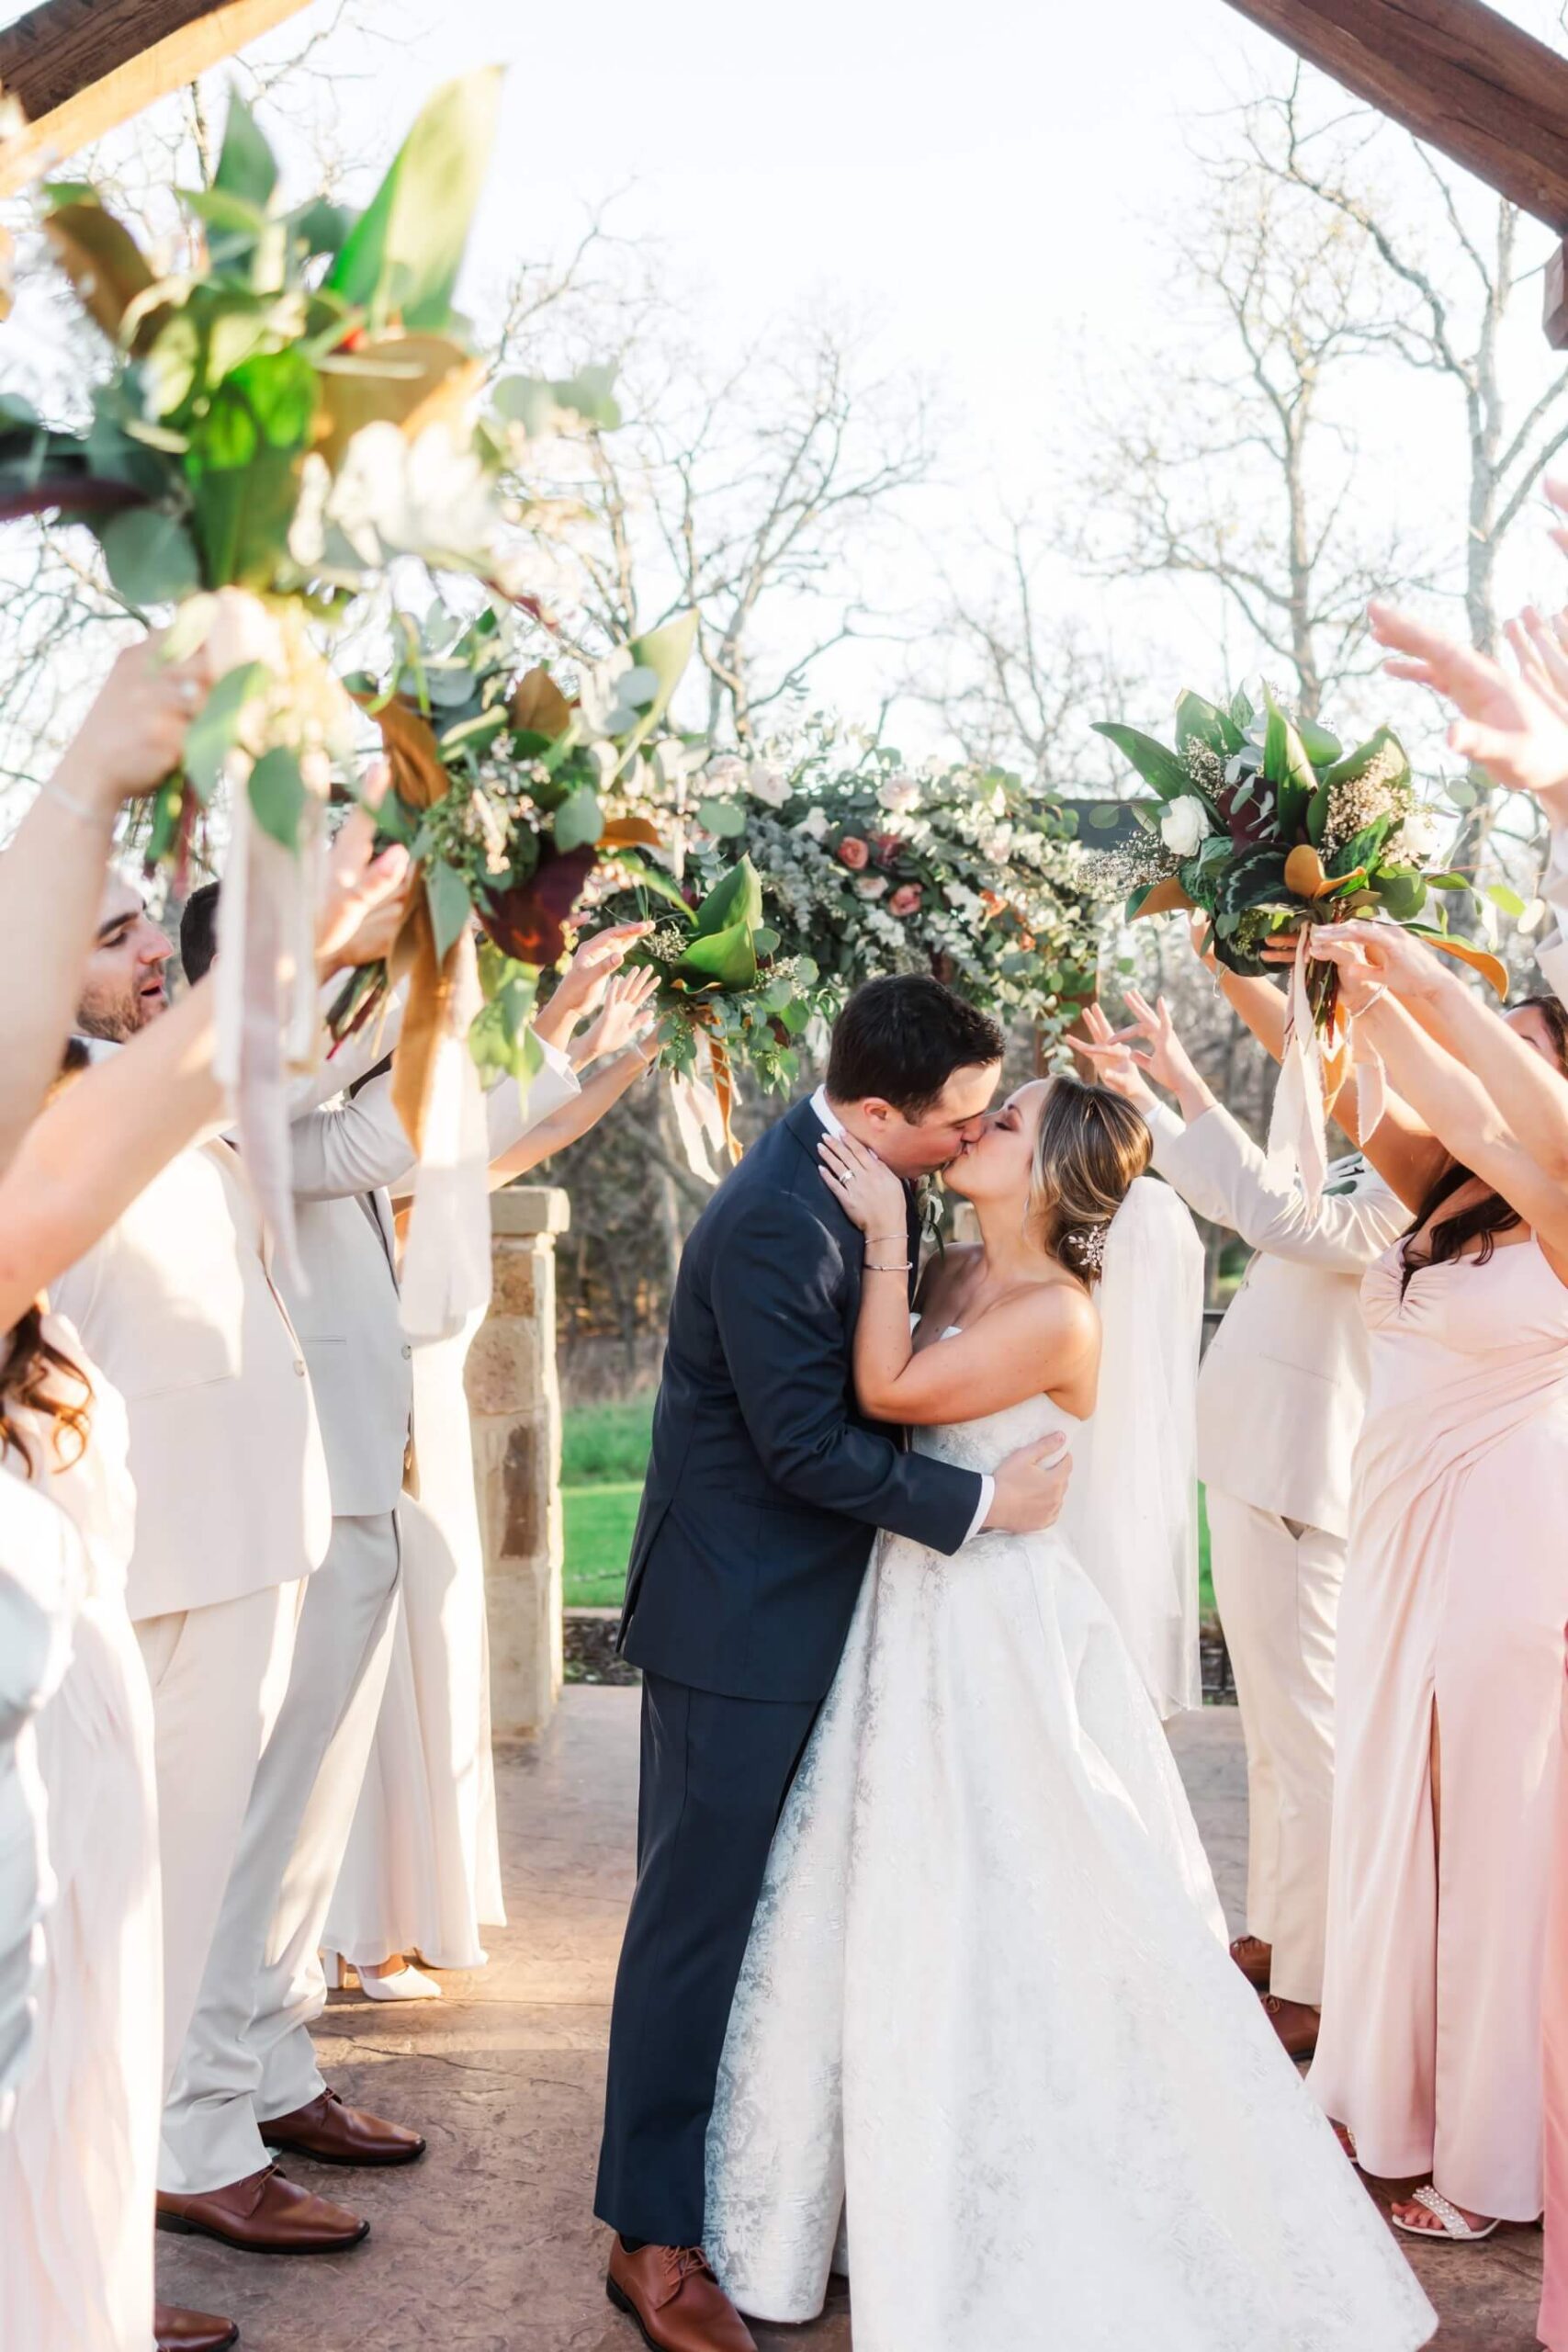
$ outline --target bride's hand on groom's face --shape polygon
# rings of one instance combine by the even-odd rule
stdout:
[[[907,1247],[908,1208],[902,1182],[871,1151],[848,1134],[824,1136],[819,1147],[822,1178],[853,1224],[864,1234],[878,1240],[895,1240]]]

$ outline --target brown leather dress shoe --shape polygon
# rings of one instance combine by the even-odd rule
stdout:
[[[427,2143],[422,2135],[345,2104],[336,2092],[327,2088],[308,2105],[280,2118],[258,2124],[262,2138],[269,2147],[304,2154],[320,2163],[354,2166],[407,2165],[424,2154]]]
[[[240,2330],[233,2321],[196,2311],[158,2303],[154,2307],[155,2352],[225,2352],[239,2341]]]
[[[210,2192],[189,2196],[158,2192],[156,2227],[177,2233],[207,2235],[239,2250],[265,2254],[299,2256],[343,2252],[359,2244],[368,2235],[369,2222],[293,2184],[275,2166]]]
[[[1270,1996],[1264,1999],[1263,2007],[1287,2054],[1296,2060],[1310,2058],[1315,2051],[1320,2027],[1320,2011],[1316,2008]]]
[[[636,2254],[628,2253],[617,2235],[612,2243],[607,2284],[609,2301],[634,2320],[651,2352],[758,2352],[753,2337],[720,2287],[701,2248],[644,2245]]]
[[[1266,1995],[1269,1989],[1272,1949],[1269,1944],[1252,1935],[1245,1935],[1233,1940],[1229,1947],[1231,1958],[1256,1990]]]

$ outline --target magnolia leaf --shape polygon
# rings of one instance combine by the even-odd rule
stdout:
[[[1472,944],[1422,924],[1412,923],[1406,927],[1431,947],[1462,961],[1486,979],[1500,999],[1506,1001],[1508,993],[1508,977],[1506,967],[1497,957]]]
[[[1120,750],[1163,801],[1190,795],[1194,786],[1183,763],[1175,752],[1140,730],[1114,722],[1095,722],[1094,729]]]
[[[354,210],[318,197],[306,203],[288,218],[287,227],[309,254],[325,254],[334,255],[339,252],[358,216]]]
[[[197,525],[210,584],[269,589],[286,554],[288,530],[297,506],[303,458],[313,435],[321,385],[316,370],[297,348],[255,354],[218,385],[206,412],[191,425],[188,469],[193,481]]]
[[[425,866],[423,878],[429,907],[436,963],[443,964],[451,946],[467,927],[473,910],[469,890],[460,873],[443,860],[436,860]]]
[[[464,407],[477,389],[482,370],[459,344],[446,335],[389,334],[359,344],[352,352],[333,352],[320,359],[321,409],[327,424],[321,451],[335,470],[353,435],[369,423],[395,422],[412,440],[423,426]]]
[[[179,190],[182,205],[209,228],[219,231],[225,238],[254,242],[265,235],[270,224],[265,209],[239,194],[215,186],[211,188]]]
[[[698,907],[694,921],[694,934],[700,937],[723,932],[736,924],[743,924],[749,933],[761,926],[763,916],[761,883],[750,857],[743,857],[727,872]]]
[[[1320,784],[1296,728],[1277,703],[1270,690],[1266,689],[1267,723],[1262,766],[1264,780],[1275,786],[1280,831],[1289,839],[1306,816]]]
[[[1178,876],[1171,876],[1156,883],[1129,899],[1127,910],[1130,919],[1192,909],[1195,903]]]
[[[572,792],[557,811],[554,820],[554,836],[558,852],[566,853],[598,842],[604,829],[604,815],[598,797],[591,787],[583,786]]]
[[[1374,763],[1387,756],[1389,763],[1388,781],[1394,786],[1408,781],[1411,772],[1408,759],[1398,737],[1388,727],[1382,727],[1365,741],[1339,759],[1326,770],[1323,782],[1331,786],[1341,783],[1359,781]]]
[[[376,708],[373,697],[357,692],[354,698],[363,706],[370,705],[392,773],[392,786],[400,799],[415,809],[425,809],[446,796],[451,780],[441,760],[434,731],[426,719],[397,697]]]
[[[95,199],[65,203],[51,213],[44,223],[44,235],[57,262],[70,278],[85,308],[106,334],[118,341],[128,304],[153,284],[153,273],[128,230]]]
[[[137,609],[179,602],[202,587],[201,571],[196,548],[181,521],[161,511],[140,508],[118,514],[102,526],[99,536],[110,578],[118,593]]]
[[[637,888],[652,893],[674,908],[688,925],[693,922],[692,910],[678,885],[661,869],[649,865],[634,854],[616,854],[615,862],[617,868],[628,875]],[[607,833],[604,839],[607,844],[611,836]]]
[[[1314,899],[1326,894],[1331,887],[1325,876],[1317,847],[1306,844],[1300,844],[1292,849],[1285,861],[1284,878],[1287,888],[1300,897]]]
[[[759,972],[753,930],[746,922],[736,922],[722,930],[692,938],[675,968],[678,974],[717,988],[725,993],[744,993],[755,986]]]
[[[346,238],[326,278],[326,288],[353,308],[364,310],[376,331],[395,318],[411,329],[444,330],[450,322],[453,297],[495,134],[502,70],[492,66],[451,82],[439,90],[420,113],[376,194]]]
[[[217,681],[186,732],[183,769],[203,804],[210,801],[230,754],[238,741],[245,708],[265,689],[271,674],[263,662],[252,661],[230,670]]]
[[[248,789],[253,816],[265,832],[292,852],[298,848],[300,823],[309,796],[296,752],[280,745],[264,753],[251,772]]]
[[[1309,760],[1315,768],[1327,768],[1341,758],[1343,748],[1340,739],[1315,721],[1303,718],[1297,722],[1298,732]]]
[[[636,845],[660,848],[664,846],[663,836],[657,825],[648,819],[633,816],[614,820],[604,827],[599,838],[605,849]]]
[[[710,832],[721,839],[739,839],[747,831],[747,819],[744,808],[734,800],[710,799],[701,801],[696,811],[699,821]]]
[[[567,732],[572,721],[572,707],[545,666],[539,664],[523,674],[513,694],[509,707],[510,721],[515,729],[538,734],[553,741]]]
[[[1176,715],[1177,745],[1183,751],[1191,743],[1204,745],[1222,758],[1239,750],[1245,739],[1240,729],[1229,715],[1190,690],[1184,691],[1179,699]]]
[[[231,89],[223,141],[213,181],[215,190],[241,199],[255,209],[265,210],[276,189],[278,175],[274,152],[237,89]]]

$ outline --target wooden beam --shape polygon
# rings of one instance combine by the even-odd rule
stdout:
[[[1230,5],[1367,101],[1442,152],[1523,209],[1560,232],[1568,232],[1568,61],[1479,0],[1228,0]]]
[[[299,11],[307,0],[46,0],[0,31],[0,89],[18,101],[28,119],[26,130],[0,146],[0,196],[10,194]]]

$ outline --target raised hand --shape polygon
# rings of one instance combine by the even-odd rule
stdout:
[[[396,843],[373,855],[376,826],[372,806],[355,807],[333,840],[328,855],[326,882],[317,919],[317,959],[324,976],[352,964],[373,961],[386,951],[401,921],[410,877],[408,851]]]
[[[1082,1018],[1087,1036],[1068,1039],[1073,1050],[1089,1061],[1100,1082],[1143,1111],[1152,1106],[1156,1100],[1144,1076],[1137,1057],[1126,1039],[1134,1032],[1117,1034],[1099,1002],[1085,1006]]]
[[[92,814],[109,820],[124,799],[152,792],[181,765],[186,729],[205,702],[212,682],[209,656],[205,646],[180,662],[169,662],[164,652],[166,632],[157,630],[124,650],[118,657],[74,740],[59,763],[48,789],[85,816]]]
[[[659,972],[651,966],[615,971],[604,989],[604,1002],[595,1019],[573,1044],[573,1060],[580,1069],[633,1045],[657,1046],[655,1023],[650,1005],[659,985]]]
[[[1453,702],[1461,714],[1448,731],[1450,749],[1480,766],[1503,788],[1527,792],[1540,799],[1555,821],[1568,821],[1568,713],[1525,678],[1512,676],[1499,662],[1387,605],[1374,603],[1370,608],[1372,636],[1395,656],[1384,664],[1391,674],[1434,688]]]
[[[604,1001],[612,977],[617,973],[630,947],[655,927],[646,922],[612,925],[586,938],[578,945],[552,996],[552,1005],[570,1011],[579,1019],[595,1011]]]
[[[822,1178],[856,1227],[886,1249],[898,1243],[900,1257],[908,1253],[908,1204],[902,1182],[874,1153],[848,1134],[823,1136],[819,1148]]]
[[[1348,1010],[1355,1015],[1368,1011],[1386,991],[1410,1002],[1436,995],[1450,977],[1436,956],[1397,924],[1350,920],[1340,924],[1314,926],[1308,933],[1308,951],[1315,960],[1331,962],[1338,968],[1340,994]]]

